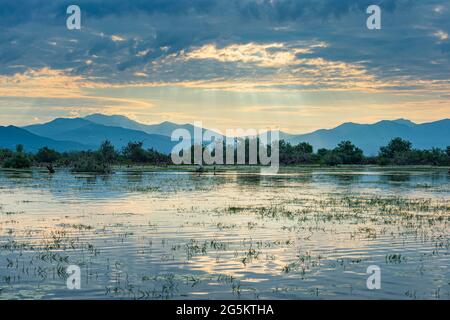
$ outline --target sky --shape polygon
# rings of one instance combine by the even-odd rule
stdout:
[[[0,0],[0,125],[21,125],[46,122],[58,117],[79,117],[94,113],[121,114],[146,124],[170,121],[181,123],[203,122],[205,127],[224,131],[231,128],[278,129],[292,133],[303,133],[323,128],[331,128],[346,122],[371,123],[384,119],[406,118],[421,123],[450,117],[450,2],[443,0],[137,0],[130,1],[112,0],[30,0],[26,1]],[[66,27],[67,7],[74,4],[81,8],[81,30],[70,30]],[[366,25],[368,6],[373,4],[381,7],[381,30],[369,30]]]

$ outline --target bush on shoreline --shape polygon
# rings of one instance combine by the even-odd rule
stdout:
[[[75,162],[72,167],[71,171],[77,173],[94,173],[107,174],[112,173],[112,171],[111,166],[107,163],[103,163],[99,161],[94,157],[85,157],[87,158],[82,158]]]
[[[6,168],[23,169],[30,168],[32,164],[32,162],[29,155],[25,154],[23,146],[23,145],[17,145],[16,147],[16,151],[14,152],[10,152],[9,157],[6,158],[3,162],[3,167]]]

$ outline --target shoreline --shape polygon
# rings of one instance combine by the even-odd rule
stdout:
[[[204,171],[200,172],[195,171],[200,167],[196,165],[170,165],[166,166],[144,165],[112,165],[113,172],[108,174],[104,173],[90,172],[71,172],[74,174],[87,174],[106,175],[113,174],[117,171],[154,172],[184,172],[202,174],[234,172],[242,172],[252,174],[259,173],[260,169],[264,167],[259,165],[203,165]],[[306,165],[281,165],[278,173],[274,174],[293,173],[297,171],[320,169],[329,171],[356,170],[363,170],[370,169],[378,171],[447,171],[450,175],[450,166],[413,165],[391,165],[387,166],[373,165],[339,165],[335,166],[319,165]],[[0,171],[8,172],[15,172],[48,171],[45,166],[34,166],[24,169],[0,168]],[[71,171],[70,166],[53,167],[57,171]]]

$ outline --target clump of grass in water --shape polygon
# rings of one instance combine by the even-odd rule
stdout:
[[[231,286],[232,293],[237,295],[240,296],[241,292],[241,285],[240,280],[239,280],[235,277],[231,275],[221,274],[222,275],[218,275],[217,280],[219,282],[224,283]]]
[[[253,261],[258,259],[261,252],[254,249],[250,247],[245,253],[244,257],[241,258],[241,261],[244,266]]]
[[[71,228],[79,230],[90,230],[95,229],[91,226],[82,224],[60,224],[59,226],[63,228]]]
[[[400,254],[389,254],[385,256],[385,259],[386,263],[401,263],[401,262],[406,260],[406,258]]]
[[[196,240],[192,239],[185,245],[186,252],[186,256],[189,261],[193,256],[201,253],[205,255],[207,252],[207,246],[206,242],[202,244],[198,244]]]
[[[105,295],[123,296],[138,300],[145,299],[163,299],[165,300],[175,298],[179,293],[179,285],[187,279],[180,278],[172,273],[167,274],[152,276],[142,276],[141,278],[142,282],[146,282],[150,281],[154,283],[152,289],[141,288],[140,286],[134,285],[128,282],[128,276],[126,282],[122,285],[110,286],[105,287]]]
[[[23,214],[26,212],[20,211],[21,212],[17,212],[7,211],[9,212],[4,212],[4,214],[8,216],[13,215]]]
[[[300,272],[302,278],[304,277],[307,271],[314,267],[319,267],[322,256],[320,255],[313,257],[310,252],[306,252],[305,254],[301,254],[297,256],[297,260],[284,266],[281,271],[285,273],[296,272]]]
[[[293,219],[296,217],[296,212],[294,212],[283,207],[273,206],[275,207],[269,207],[255,208],[256,212],[259,216],[263,218],[280,219],[280,218]]]
[[[144,187],[138,186],[139,187],[134,187],[129,189],[130,191],[135,192],[139,192],[143,193],[150,192],[156,192],[162,190],[158,187],[154,186],[148,186]]]
[[[248,210],[247,208],[243,207],[229,206],[231,207],[228,207],[227,211],[230,213],[234,214]]]
[[[234,229],[238,227],[238,225],[236,224],[227,224],[220,222],[218,223],[217,223],[216,227],[220,230],[230,229]]]

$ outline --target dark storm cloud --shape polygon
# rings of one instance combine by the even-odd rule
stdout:
[[[395,0],[338,0],[295,0],[273,1],[233,1],[233,4],[237,7],[239,12],[246,17],[258,19],[271,19],[279,21],[294,20],[301,18],[314,18],[325,19],[331,17],[341,17],[354,11],[365,11],[368,6],[374,4],[382,6],[386,11],[390,12],[394,11],[397,7],[411,6],[416,1],[412,0],[405,0],[401,1]]]
[[[135,0],[131,1],[115,0],[34,0],[20,1],[2,0],[0,10],[1,24],[10,26],[22,23],[26,23],[31,20],[45,20],[51,23],[65,16],[65,10],[70,4],[75,4],[83,8],[85,14],[89,17],[102,18],[109,15],[122,16],[141,14],[164,14],[172,16],[181,15],[209,14],[220,15],[226,12],[246,18],[276,20],[280,21],[293,20],[305,17],[324,18],[332,16],[339,17],[355,10],[364,11],[369,5],[374,4],[382,6],[385,10],[391,12],[398,8],[411,6],[419,0],[293,0]]]

